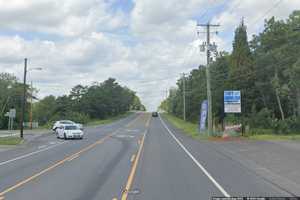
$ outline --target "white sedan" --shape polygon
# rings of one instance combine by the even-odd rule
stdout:
[[[84,133],[83,131],[78,128],[78,126],[74,125],[65,125],[57,128],[56,131],[57,138],[70,139],[83,139]]]
[[[53,126],[52,130],[55,132],[57,131],[55,130],[59,127],[69,125],[76,125],[79,129],[83,130],[83,125],[78,123],[76,123],[70,120],[59,120],[61,121],[56,121],[54,125]]]

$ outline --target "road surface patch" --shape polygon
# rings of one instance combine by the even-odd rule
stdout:
[[[201,170],[211,181],[222,194],[226,197],[230,197],[230,196],[225,190],[212,176],[196,159],[186,148],[175,136],[162,119],[159,114],[159,118],[162,124],[165,128],[167,131],[171,136],[183,150],[193,161]]]
[[[131,187],[133,182],[137,167],[141,154],[143,147],[144,141],[146,136],[147,130],[146,130],[143,135],[142,140],[141,138],[141,143],[137,154],[131,168],[130,172],[125,188],[122,193],[121,200],[127,200],[128,196],[129,193],[130,195]]]
[[[149,117],[146,123],[146,127],[148,128],[150,124],[151,118],[150,114]]]
[[[142,115],[137,116],[136,118],[126,125],[127,128],[131,127]]]
[[[40,150],[36,151],[20,156],[6,161],[0,162],[0,166],[8,164],[15,161],[29,157],[42,152],[46,151],[55,147],[64,143],[66,142],[60,142],[62,143],[58,143],[54,145],[50,146],[46,148],[44,148]]]
[[[10,192],[16,189],[33,180],[46,173],[59,166],[63,164],[67,161],[73,158],[73,159],[77,158],[74,156],[79,155],[91,149],[97,145],[102,143],[109,138],[118,133],[119,129],[120,130],[122,129],[120,128],[118,129],[112,133],[102,138],[94,143],[69,156],[68,156],[47,168],[21,181],[14,185],[9,187],[0,193],[0,198],[9,192]],[[44,149],[26,154],[22,156],[17,157],[13,159],[5,161],[0,163],[0,166],[3,165],[7,164],[14,161],[28,157],[41,152],[45,151],[54,147],[62,144],[66,142],[61,142]],[[134,122],[136,119],[130,122],[130,123]]]
[[[102,143],[114,134],[114,133],[108,135],[94,143],[84,148],[76,153],[72,154],[73,155],[68,156],[62,160],[61,160],[47,168],[25,179],[10,187],[9,187],[0,193],[0,196],[2,196],[16,189],[33,180],[46,173],[63,164],[67,161],[74,157],[76,155],[78,155],[89,150],[90,149],[101,143]]]

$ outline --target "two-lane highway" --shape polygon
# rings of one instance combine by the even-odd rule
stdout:
[[[172,200],[195,199],[209,199],[213,196],[290,196],[291,194],[273,184],[272,184],[220,153],[215,151],[208,145],[193,141],[189,138],[176,132],[169,123],[159,117],[152,117],[147,113],[139,113],[109,125],[85,129],[87,134],[84,140],[72,140],[66,141],[54,139],[54,135],[48,136],[48,140],[60,142],[39,150],[33,147],[25,148],[26,152],[22,154],[17,150],[9,151],[0,153],[0,199],[39,199],[43,200],[62,199],[83,200],[87,199],[116,200],[125,199],[146,200],[161,199]],[[10,153],[12,157],[5,161]]]
[[[59,140],[62,144],[52,147],[40,152],[38,150],[19,155],[21,153],[11,152],[18,159],[12,158],[6,161],[2,160],[0,167],[0,197],[7,199],[112,199],[121,195],[128,177],[131,168],[132,156],[139,150],[139,142],[142,138],[147,128],[150,118],[149,114],[139,114],[108,126],[91,128],[85,130],[87,134],[84,140],[69,140],[65,142]],[[5,158],[10,152],[5,152]],[[53,134],[49,139],[55,137]]]

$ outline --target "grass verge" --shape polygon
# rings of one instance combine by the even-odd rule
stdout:
[[[258,134],[254,135],[251,135],[247,137],[247,138],[255,140],[300,140],[300,134],[293,134],[285,135],[269,134]]]
[[[17,145],[21,143],[22,143],[23,140],[21,138],[17,137],[0,137],[0,145]]]
[[[162,116],[166,119],[173,125],[177,128],[181,130],[187,135],[193,138],[194,139],[201,140],[205,139],[209,139],[210,137],[206,135],[208,134],[203,133],[199,133],[198,129],[198,125],[190,122],[185,121],[172,115],[165,113],[163,113]]]
[[[206,134],[202,134],[198,132],[198,125],[193,123],[187,122],[181,119],[169,114],[165,113],[161,115],[166,119],[173,125],[177,128],[181,130],[187,135],[195,139],[203,140],[204,139],[212,139],[221,138],[219,137],[211,137]],[[256,140],[295,140],[300,141],[300,134],[291,134],[285,135],[281,134],[263,133],[262,134],[258,134],[248,135],[244,136],[245,139]]]
[[[131,112],[126,112],[126,113],[106,119],[95,119],[91,121],[86,124],[88,126],[93,126],[107,124],[111,123],[118,120],[126,117],[130,115],[131,114],[133,113]]]

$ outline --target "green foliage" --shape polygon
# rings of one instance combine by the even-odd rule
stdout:
[[[140,110],[145,110],[145,107],[141,103],[140,99],[135,94],[135,93],[126,87],[123,87],[118,84],[115,79],[110,78],[101,83],[95,83],[90,86],[77,85],[73,87],[69,95],[64,95],[56,98],[53,96],[46,97],[38,102],[34,106],[34,118],[42,124],[48,124],[45,126],[50,126],[55,121],[63,119],[68,119],[76,122],[85,124],[96,119],[104,119],[118,116],[127,112],[131,109]]]
[[[51,95],[45,97],[32,105],[33,117],[33,121],[38,121],[40,125],[44,125],[50,127],[55,120],[67,119],[84,124],[88,122],[92,119],[103,119],[118,116],[127,112],[131,109],[138,110],[145,110],[144,106],[134,92],[128,88],[119,85],[114,78],[110,78],[101,83],[95,83],[90,86],[75,85],[71,90],[69,95],[65,95],[57,97]],[[17,117],[15,121],[19,122],[19,118],[21,109],[21,96],[23,89],[23,85],[19,83],[17,79],[14,75],[5,73],[0,73],[0,129],[7,128],[8,118],[3,116],[12,107],[16,108],[17,112]],[[27,103],[25,114],[25,121],[29,121],[29,114],[30,104]],[[27,99],[31,95],[30,91],[36,89],[27,87],[27,92],[28,90]],[[14,124],[18,127],[18,122]]]
[[[249,123],[250,127],[261,128],[270,128],[272,124],[272,120],[271,116],[272,114],[270,110],[266,108],[264,108],[258,112],[253,112],[251,116],[249,118]]]
[[[0,145],[15,145],[20,144],[23,140],[19,137],[0,137]]]
[[[233,50],[231,54],[222,51],[210,65],[211,83],[212,90],[213,118],[216,127],[220,127],[223,123],[242,123],[244,128],[250,126],[250,132],[261,132],[255,130],[271,130],[278,134],[300,133],[300,123],[299,119],[300,113],[300,60],[299,56],[300,48],[300,31],[295,30],[296,27],[300,27],[300,11],[294,11],[286,21],[282,20],[276,21],[274,17],[265,21],[264,29],[259,35],[254,35],[252,40],[248,43],[247,34],[247,28],[243,22],[236,28],[233,44]],[[191,122],[197,122],[199,119],[200,105],[206,98],[206,84],[205,67],[201,65],[198,69],[192,70],[186,80],[187,91],[186,102],[187,120]],[[183,101],[182,78],[177,81],[177,87],[170,90],[168,98],[163,101],[160,108],[175,116],[182,118],[183,106]],[[223,100],[223,94],[224,90],[240,90],[242,99],[242,113],[232,115],[224,114]]]
[[[15,108],[17,112],[16,121],[19,121],[20,112],[21,108],[21,96],[23,89],[22,84],[18,83],[17,81],[18,81],[16,77],[12,74],[6,73],[0,73],[0,129],[7,128],[8,120],[8,118],[4,116],[6,112],[8,112],[10,108]],[[28,112],[28,107],[27,110]]]
[[[186,134],[191,137],[195,139],[206,139],[210,138],[205,134],[201,133],[200,134],[198,130],[198,126],[197,124],[184,121],[181,119],[165,113],[163,116],[165,118],[172,124],[177,128],[180,129]]]

